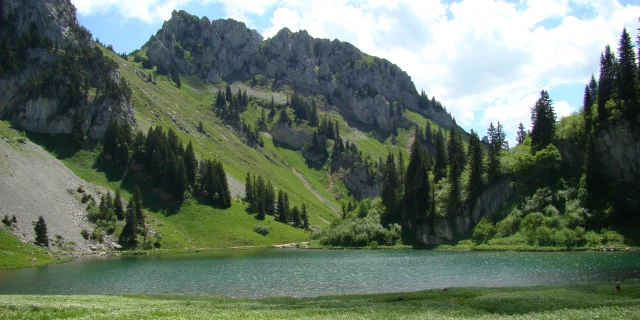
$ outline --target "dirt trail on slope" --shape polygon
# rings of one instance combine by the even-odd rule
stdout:
[[[303,175],[298,172],[292,167],[292,171],[300,180],[310,192],[311,192],[323,203],[335,214],[337,214],[339,210],[339,208],[333,203],[318,193],[316,189],[306,180]],[[323,219],[323,221],[325,221],[326,222],[327,221]]]
[[[79,201],[81,195],[76,191],[79,186],[99,200],[99,189],[87,183],[75,175],[58,160],[53,157],[37,145],[31,142],[21,143],[0,138],[0,153],[2,168],[0,172],[0,216],[16,216],[18,228],[15,233],[28,241],[34,241],[34,229],[32,222],[37,220],[39,216],[43,216],[47,225],[49,238],[52,244],[57,234],[61,236],[65,242],[74,241],[77,249],[88,250],[90,243],[81,236],[81,230],[85,229],[91,232],[94,227],[87,221],[85,209],[86,205]]]

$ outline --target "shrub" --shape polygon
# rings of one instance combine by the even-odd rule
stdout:
[[[520,220],[516,215],[511,214],[504,219],[496,224],[496,235],[499,237],[506,237],[512,235],[517,231]]]
[[[6,225],[8,228],[11,224],[11,222],[8,216],[6,215],[5,215],[2,220],[2,223]]]
[[[539,212],[534,212],[525,216],[522,220],[520,224],[520,229],[523,230],[530,231],[534,231],[545,224],[545,218],[543,214]]]
[[[475,227],[473,233],[473,237],[476,241],[481,242],[485,242],[492,238],[496,234],[496,230],[492,222],[485,216]]]
[[[43,246],[47,246],[48,248],[49,244],[48,233],[46,223],[43,217],[41,216],[40,216],[37,221],[34,225],[35,239],[36,244]]]
[[[371,247],[373,249],[377,249],[379,245],[377,241],[374,240],[369,243],[369,247]]]
[[[538,244],[538,245],[543,246],[548,246],[552,244],[552,231],[549,227],[545,226],[542,226],[535,230],[535,237]]]
[[[261,235],[266,236],[269,232],[269,231],[268,227],[264,225],[256,224],[253,229],[253,231]]]
[[[85,240],[89,240],[90,236],[89,232],[85,229],[82,229],[80,233],[81,233],[81,235]]]
[[[83,187],[84,186],[78,186],[77,191],[79,193],[84,193],[85,191]]]

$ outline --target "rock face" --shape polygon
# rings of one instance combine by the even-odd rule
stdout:
[[[640,139],[637,133],[639,129],[633,128],[631,124],[625,122],[599,131],[597,136],[596,145],[596,149],[600,157],[600,163],[604,165],[602,172],[608,179],[632,186],[640,191]],[[640,123],[640,118],[637,122]]]
[[[335,173],[336,178],[341,179],[349,191],[356,199],[369,198],[374,198],[380,195],[382,184],[380,177],[370,175],[359,160],[357,154],[351,153],[342,153],[332,160],[332,166],[331,170]]]
[[[310,141],[312,137],[313,133],[309,130],[305,130],[304,128],[298,128],[300,127],[292,128],[290,125],[283,122],[278,122],[273,128],[271,132],[274,141],[288,146],[294,149],[302,149],[306,143]]]
[[[454,218],[439,219],[430,224],[424,224],[419,227],[417,233],[417,240],[423,244],[442,244],[451,242],[455,235],[466,233],[484,217],[498,210],[512,195],[513,191],[508,180],[506,180],[492,186],[486,190],[475,200],[471,206],[464,207],[461,214]]]
[[[9,27],[4,30],[2,35],[10,40],[9,51],[23,50],[23,54],[16,58],[17,69],[13,70],[0,68],[0,118],[7,119],[14,125],[25,130],[44,133],[72,133],[75,115],[90,138],[101,139],[109,119],[114,118],[119,122],[134,122],[133,110],[127,84],[121,80],[117,65],[100,54],[91,58],[94,65],[100,65],[100,70],[94,70],[92,66],[79,64],[69,67],[85,78],[74,78],[68,72],[46,73],[64,64],[62,56],[74,52],[79,55],[95,54],[97,49],[91,39],[90,33],[78,25],[75,15],[75,9],[68,0],[1,0],[0,5],[0,16]],[[40,40],[37,44],[30,44],[24,49],[16,48],[15,43],[31,37],[33,43],[33,34],[37,34]],[[69,96],[73,96],[74,101],[84,100],[76,106],[69,106]],[[110,90],[98,90],[94,95],[88,94],[91,89],[99,86]],[[80,98],[81,87],[85,86],[85,99]],[[52,47],[64,49],[66,53],[58,52]]]
[[[207,82],[218,83],[224,76],[266,84],[268,80],[274,80],[274,85],[288,85],[298,93],[310,95],[323,95],[342,112],[354,115],[357,120],[369,125],[376,125],[386,130],[392,129],[395,116],[389,112],[389,105],[394,102],[428,116],[442,127],[447,128],[455,125],[450,115],[444,110],[419,106],[420,97],[408,74],[387,60],[367,55],[349,43],[333,40],[312,38],[306,31],[293,32],[285,28],[278,32],[275,36],[264,41],[257,31],[248,29],[244,23],[228,20],[210,21],[206,18],[200,19],[183,11],[173,12],[171,20],[164,23],[163,27],[145,46],[148,50],[147,55],[153,64],[167,66],[173,64],[182,73],[198,75]]]

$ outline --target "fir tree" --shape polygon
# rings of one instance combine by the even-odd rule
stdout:
[[[120,188],[116,188],[115,196],[114,201],[114,207],[113,205],[114,212],[118,220],[124,220],[125,216],[124,208],[123,207],[123,203],[121,195]]]
[[[248,212],[253,213],[255,212],[254,203],[254,189],[252,181],[253,180],[249,172],[248,171],[246,176],[245,183],[245,201],[249,204],[248,211]]]
[[[446,155],[444,139],[442,134],[439,130],[436,135],[435,144],[436,149],[434,175],[436,183],[446,176],[446,159],[447,159]]]
[[[426,151],[422,146],[420,142],[416,139],[411,146],[410,156],[406,174],[406,180],[404,186],[403,204],[405,215],[405,225],[413,227],[418,220],[427,216],[430,205],[431,186],[428,172]]]
[[[522,143],[525,139],[527,135],[527,134],[523,125],[521,121],[518,126],[516,138],[517,145],[518,144]]]
[[[623,112],[629,120],[635,122],[638,111],[638,83],[638,66],[636,60],[636,56],[633,43],[625,27],[624,28],[619,42],[618,55],[619,59],[617,71],[617,84],[618,98],[623,102]]]
[[[604,54],[601,54],[600,69],[600,78],[598,82],[598,102],[597,106],[599,122],[605,122],[609,117],[609,113],[605,106],[609,100],[615,93],[617,85],[616,77],[617,71],[617,64],[615,56],[609,45],[606,45]]]
[[[540,97],[532,109],[531,116],[531,120],[532,126],[531,133],[532,151],[535,152],[544,148],[551,143],[554,136],[556,117],[553,107],[553,103],[546,90],[542,90]]]
[[[399,217],[397,217],[398,207],[397,209],[398,200],[399,182],[397,174],[398,173],[394,157],[392,153],[388,153],[386,162],[383,173],[382,188],[381,193],[382,203],[385,207],[387,216],[389,221],[395,222],[399,221]]]
[[[188,183],[192,185],[195,183],[197,168],[197,159],[193,147],[191,140],[186,148],[185,153],[183,158],[184,162],[184,167],[186,175],[186,179]]]
[[[292,209],[291,213],[292,221],[293,225],[297,227],[302,227],[302,221],[300,211],[298,207],[296,206],[295,205]]]
[[[137,246],[137,226],[135,204],[133,197],[129,201],[127,206],[126,215],[126,220],[125,225],[121,233],[119,242],[123,245],[133,247]]]
[[[144,227],[145,221],[145,219],[143,209],[143,203],[141,191],[137,184],[136,186],[135,184],[132,195],[131,200],[133,203],[133,208],[132,208],[135,215],[135,219],[134,219],[137,223],[137,225]]]
[[[476,132],[475,133],[472,129],[471,134],[469,141],[467,155],[469,171],[468,190],[471,199],[475,199],[475,198],[483,189],[483,182],[482,175],[484,170],[483,157],[481,145],[480,140]]]
[[[487,132],[487,136],[489,139],[488,143],[489,145],[487,159],[487,175],[489,183],[495,183],[500,175],[500,148],[497,148],[498,143],[495,139],[499,139],[497,133],[496,129],[491,122]]]
[[[305,203],[303,203],[301,209],[301,214],[302,228],[306,230],[310,229],[309,228],[309,219],[307,211],[307,207]]]
[[[41,216],[40,215],[37,221],[34,226],[35,238],[35,243],[41,246],[45,246],[47,247],[49,246],[49,242],[47,226],[45,221],[43,217]]]
[[[280,189],[278,193],[277,204],[277,208],[278,218],[277,216],[278,221],[285,223],[287,222],[286,209],[284,203],[284,192]]]

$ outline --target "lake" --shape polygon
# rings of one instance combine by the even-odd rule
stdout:
[[[375,251],[369,250],[320,250],[271,249],[256,251],[231,251],[185,254],[172,254],[79,259],[64,264],[15,270],[0,270],[0,294],[104,294],[125,293],[219,295],[231,297],[255,298],[274,296],[306,297],[339,294],[355,294],[414,291],[437,288],[473,286],[491,287],[571,284],[598,281],[621,281],[632,278],[640,278],[640,253],[617,252],[613,253],[597,252],[563,253],[467,252],[408,250]]]

